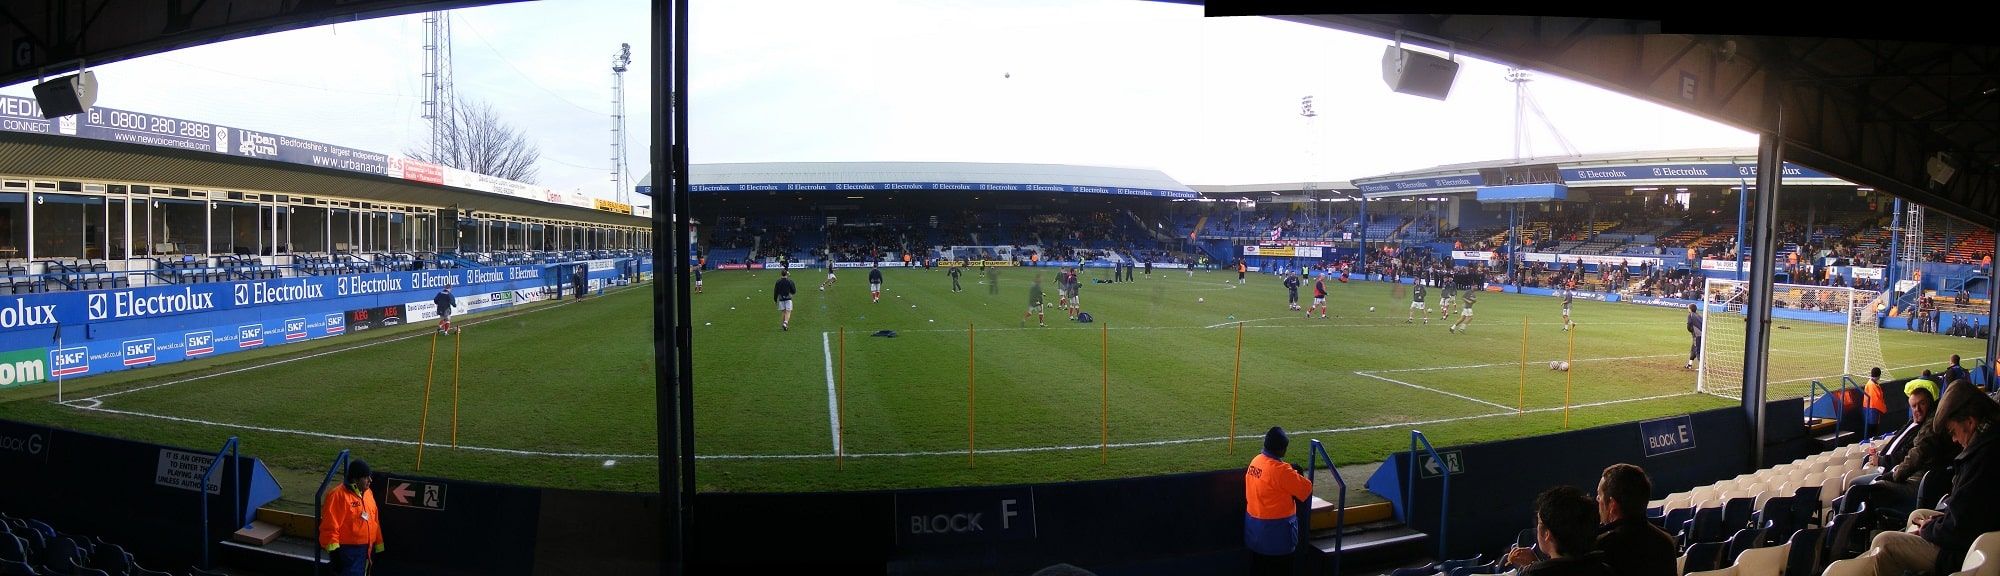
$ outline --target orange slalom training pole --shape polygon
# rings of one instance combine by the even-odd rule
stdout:
[[[1571,391],[1573,382],[1574,358],[1574,343],[1576,330],[1569,330],[1569,342],[1566,362],[1570,362],[1571,370],[1565,370],[1565,408],[1564,412],[1565,418],[1565,428],[1570,427],[1569,416],[1571,404]]]
[[[975,341],[973,324],[968,321],[968,465],[976,468],[976,394],[974,373],[975,357]]]
[[[836,426],[836,442],[840,448],[836,453],[837,468],[844,469],[844,410],[845,406],[844,395],[844,379],[845,365],[844,342],[844,326],[838,328],[839,332],[839,357],[838,376],[836,382],[836,397],[837,415],[842,422]]]
[[[437,336],[434,332],[431,344],[431,355],[427,370],[420,421],[420,432],[416,462],[416,470],[420,470],[427,431],[428,401],[434,371]]]
[[[1103,366],[1102,389],[1100,463],[1106,462],[1108,456],[1108,322],[1102,326],[1101,335]]]
[[[1520,381],[1517,402],[1517,414],[1524,412],[1525,392],[1525,377],[1527,357],[1529,326],[1528,318],[1524,315],[1523,320],[1523,327],[1522,348],[1520,372]]]
[[[462,331],[454,331],[454,362],[453,395],[452,436],[452,447],[457,448],[458,415],[460,368],[460,351],[462,347]]]
[[[1228,450],[1234,455],[1234,440],[1236,436],[1236,428],[1238,397],[1240,393],[1241,356],[1243,340],[1243,322],[1238,322],[1238,336],[1233,384],[1228,441]]]

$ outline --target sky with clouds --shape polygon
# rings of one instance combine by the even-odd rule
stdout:
[[[1385,40],[1264,18],[1203,18],[1199,7],[1123,0],[850,0],[697,0],[691,4],[691,159],[695,162],[822,161],[933,161],[1032,162],[1157,168],[1190,185],[1349,179],[1452,163],[1507,158],[1513,155],[1515,95],[1503,65],[1465,58],[1451,97],[1443,102],[1387,91],[1379,69]],[[428,137],[422,114],[423,16],[409,15],[242,39],[96,67],[102,89],[98,105],[211,122],[388,153],[419,147]],[[542,146],[540,185],[609,197],[610,60],[620,41],[632,43],[635,61],[626,78],[631,171],[643,177],[651,133],[649,3],[639,0],[542,0],[454,11],[454,68],[459,95],[486,101]],[[1754,135],[1710,121],[1541,73],[1529,88],[1551,124],[1581,153],[1755,145]],[[1532,119],[1532,151],[1542,156],[1562,153],[1550,130]],[[1315,120],[1300,118],[1299,100],[1314,95]],[[28,96],[26,84],[0,92]]]

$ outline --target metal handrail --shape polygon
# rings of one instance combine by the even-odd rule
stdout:
[[[1322,457],[1328,465],[1328,469],[1339,489],[1335,511],[1336,519],[1334,539],[1333,575],[1339,576],[1345,524],[1344,519],[1347,485],[1320,440],[1314,439],[1310,441],[1308,480],[1316,477],[1317,464]],[[1311,517],[1308,516],[1306,524],[1309,529]]]
[[[1435,450],[1424,434],[1417,430],[1412,430],[1411,435],[1409,472],[1406,478],[1406,489],[1404,495],[1404,515],[1407,521],[1414,518],[1414,485],[1418,474],[1417,469],[1418,455],[1417,449],[1420,444],[1442,470],[1442,487],[1440,505],[1440,519],[1438,529],[1438,553],[1440,558],[1446,557],[1446,538],[1449,502],[1450,469],[1448,464]]]
[[[328,483],[332,482],[336,473],[342,470],[350,458],[350,450],[343,449],[338,454],[329,468],[315,495],[314,508],[315,529],[316,531],[323,513],[324,499]],[[313,564],[315,576],[321,572],[321,556],[325,551],[315,536]]]
[[[231,470],[240,475],[242,471],[240,464],[240,455],[238,451],[238,437],[232,436],[225,443],[205,471],[200,486],[196,487],[200,496],[201,508],[202,569],[209,569],[213,567],[211,560],[211,550],[213,543],[209,528],[210,524],[208,499],[209,493],[207,487],[226,453],[231,459]],[[238,497],[242,482],[230,483],[233,488],[229,497],[235,506],[234,521],[240,522],[242,518],[242,499]]]
[[[1833,418],[1836,428],[1836,432],[1834,438],[1838,439],[1843,431],[1843,425],[1845,409],[1845,402],[1844,397],[1832,394],[1833,390],[1826,387],[1818,380],[1812,380],[1811,404],[1815,404],[1823,392],[1827,396],[1831,397],[1836,406]],[[1843,385],[1842,390],[1847,389]]]
[[[1847,375],[1843,375],[1841,388],[1844,390],[1852,386],[1857,392],[1862,404],[1862,439],[1870,438],[1872,430],[1867,413],[1868,407],[1865,388]]]

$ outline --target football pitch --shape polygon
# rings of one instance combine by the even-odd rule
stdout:
[[[795,270],[799,293],[790,331],[780,331],[770,292],[777,272],[707,272],[705,293],[693,295],[697,485],[704,491],[850,490],[1078,480],[1235,468],[1256,453],[1264,429],[1284,425],[1298,445],[1321,438],[1340,464],[1371,463],[1407,446],[1409,429],[1421,429],[1439,446],[1510,438],[1729,406],[1735,401],[1695,392],[1682,310],[1578,300],[1575,331],[1561,331],[1560,304],[1553,298],[1484,293],[1469,331],[1451,334],[1436,313],[1438,290],[1430,290],[1428,322],[1407,323],[1410,290],[1376,282],[1330,283],[1329,319],[1289,311],[1277,277],[1253,274],[1240,286],[1232,273],[1158,270],[1131,283],[1098,284],[1099,270],[1084,272],[1083,307],[1097,322],[1072,323],[1055,307],[1054,268],[997,270],[997,286],[970,270],[955,293],[944,270],[887,269],[882,302],[870,303],[865,270],[843,269],[838,285],[820,292],[821,271]],[[576,302],[542,303],[466,318],[462,335],[439,337],[415,325],[66,382],[62,404],[51,384],[0,393],[0,417],[197,449],[211,449],[233,434],[271,466],[294,506],[306,502],[335,453],[346,448],[383,470],[416,471],[419,434],[425,438],[422,475],[566,488],[641,491],[657,488],[650,285]],[[1773,397],[1804,395],[1812,378],[1839,381],[1840,326],[1781,321],[1774,336]],[[1976,340],[1882,331],[1882,358],[1900,376],[1982,348]],[[1022,318],[1037,273],[1047,294],[1047,328]],[[1549,370],[1549,361],[1571,359],[1569,372]]]

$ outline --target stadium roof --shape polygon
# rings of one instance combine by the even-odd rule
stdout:
[[[1752,148],[1700,148],[1693,149],[1654,151],[1636,151],[1533,158],[1492,160],[1445,165],[1354,179],[1356,182],[1392,179],[1403,177],[1467,172],[1483,169],[1555,164],[1565,166],[1612,162],[1651,162],[1693,160],[1748,159],[1754,162],[1756,151]]]
[[[1348,181],[1317,181],[1315,182],[1294,182],[1251,184],[1217,185],[1190,185],[1193,190],[1211,198],[1244,198],[1259,200],[1277,196],[1299,195],[1305,191],[1308,185],[1317,192],[1333,194],[1346,197],[1358,197],[1359,189]]]
[[[484,212],[492,212],[525,217],[638,227],[651,226],[648,218],[512,196],[419,182],[399,178],[189,150],[49,135],[0,131],[0,166],[9,172],[48,178],[70,178],[146,184],[283,193],[307,196],[332,196],[372,202],[434,206],[456,205]]]
[[[1020,164],[945,162],[778,162],[694,164],[690,166],[690,184],[695,192],[830,190],[1007,190],[1092,193],[1193,198],[1196,192],[1158,170],[1146,169],[1046,164]]]

